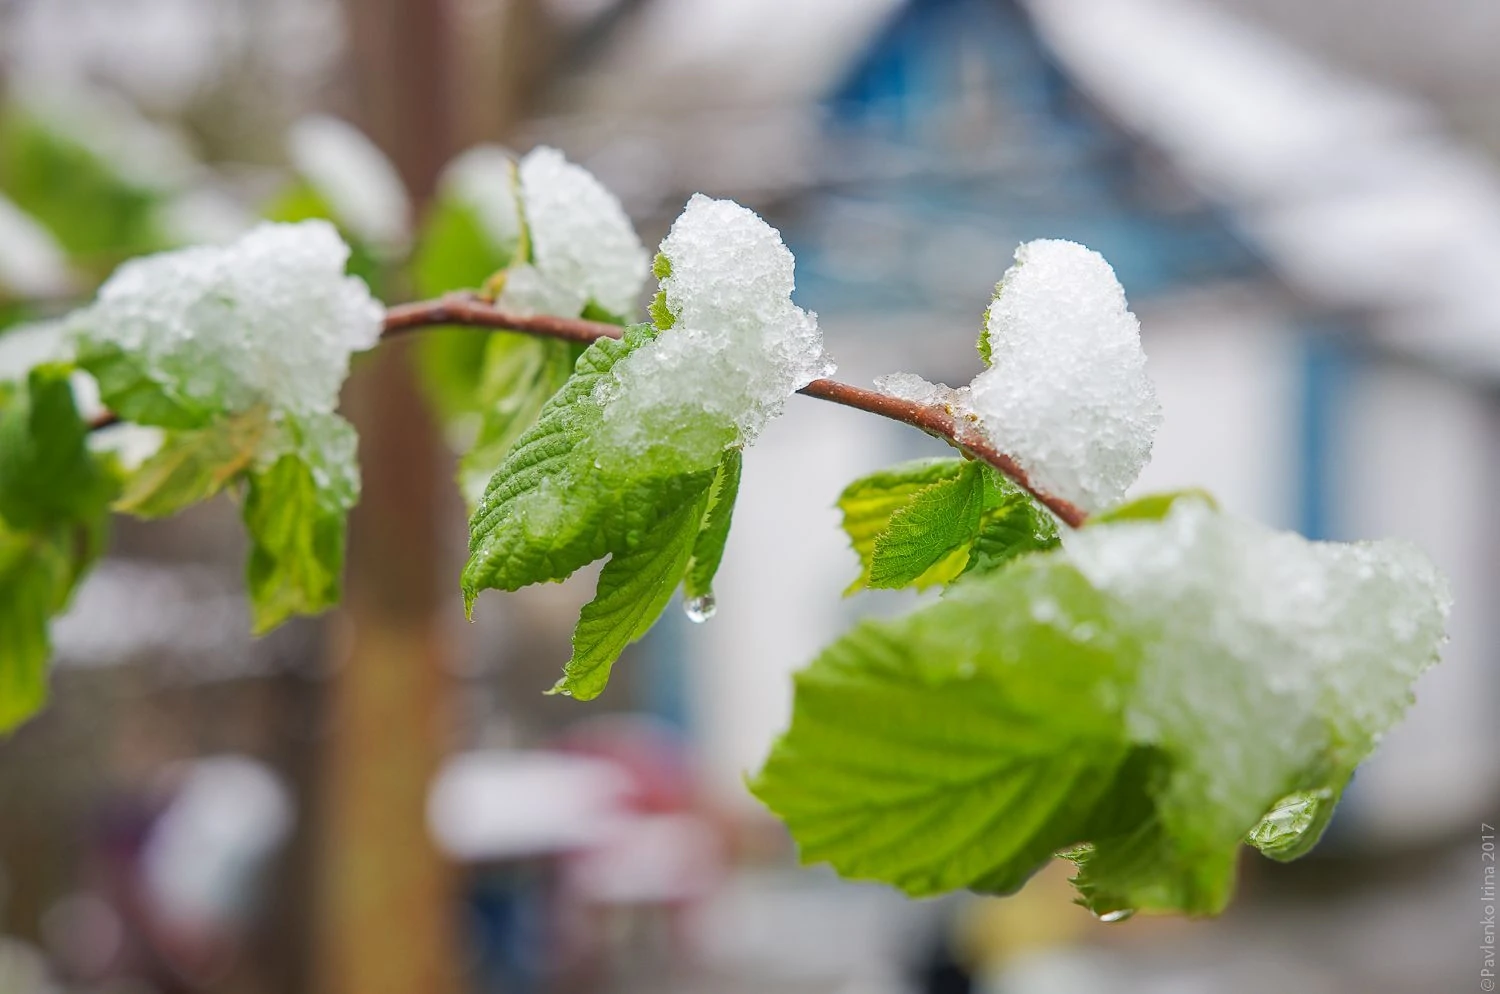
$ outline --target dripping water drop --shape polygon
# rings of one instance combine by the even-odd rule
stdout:
[[[1135,909],[1120,909],[1107,912],[1097,915],[1099,921],[1108,923],[1124,921],[1132,917],[1135,913]]]
[[[684,601],[684,610],[689,620],[695,623],[703,623],[712,618],[716,610],[716,601],[714,595],[709,592],[701,595],[689,598]]]

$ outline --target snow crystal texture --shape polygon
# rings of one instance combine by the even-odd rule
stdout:
[[[509,282],[499,303],[567,316],[581,313],[582,305],[571,311],[551,309],[572,298],[593,302],[609,314],[622,317],[635,313],[648,268],[648,256],[620,203],[586,169],[568,162],[558,150],[542,145],[523,158],[518,169],[521,198],[535,272],[513,289]]]
[[[1180,762],[1164,796],[1164,817],[1171,821],[1174,798],[1180,798],[1179,818],[1232,839],[1328,755],[1351,768],[1399,718],[1410,701],[1410,684],[1436,657],[1451,600],[1445,582],[1419,550],[1402,542],[1318,543],[1215,512],[1205,503],[1185,498],[1161,522],[1108,524],[1083,529],[1065,536],[1066,555],[1092,584],[1116,601],[1120,622],[1143,641],[1144,663],[1128,720],[1133,740],[1160,746]],[[1194,799],[1213,798],[1210,811]]]
[[[967,410],[969,387],[955,388],[929,381],[919,375],[907,372],[899,372],[876,377],[874,383],[877,390],[887,395],[925,406],[943,405],[954,411]]]
[[[731,201],[713,199],[695,194],[660,246],[671,269],[660,284],[673,323],[653,342],[621,362],[599,388],[599,399],[605,404],[610,448],[624,459],[654,453],[681,469],[703,469],[715,464],[726,446],[751,444],[768,421],[782,413],[787,397],[813,380],[831,375],[835,367],[825,352],[816,316],[793,304],[794,260],[777,231],[753,212]]]
[[[147,376],[171,395],[200,406],[240,412],[262,402],[279,412],[311,416],[333,412],[353,352],[371,348],[379,338],[384,312],[360,279],[344,274],[350,251],[329,222],[314,220],[293,224],[262,224],[228,246],[190,248],[136,259],[122,265],[100,290],[96,302],[69,318],[69,331],[87,344],[116,347],[141,359]]]
[[[1099,254],[1073,242],[1040,239],[1020,246],[986,314],[981,350],[987,349],[992,366],[973,380],[970,403],[984,433],[995,446],[1016,460],[1039,488],[1093,512],[1119,501],[1147,463],[1162,413],[1146,369],[1137,320],[1127,307],[1124,292],[1109,264]]]

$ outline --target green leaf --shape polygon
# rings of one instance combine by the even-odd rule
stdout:
[[[356,441],[352,425],[331,414],[325,420],[285,426],[297,445],[267,466],[251,469],[242,516],[252,543],[247,563],[247,585],[251,601],[254,632],[263,634],[295,614],[315,614],[336,605],[340,596],[345,547],[347,513],[357,500],[359,484],[354,459]]]
[[[650,326],[635,326],[621,340],[599,339],[585,351],[565,387],[545,404],[538,422],[523,434],[494,475],[470,522],[470,554],[462,575],[462,587],[468,608],[482,589],[515,590],[534,583],[564,579],[581,567],[632,545],[690,498],[710,487],[713,473],[653,475],[651,465],[634,466],[631,476],[599,472],[593,440],[602,427],[602,413],[592,391],[618,360],[652,339]]]
[[[521,244],[496,244],[483,225],[475,208],[445,185],[429,209],[412,260],[412,279],[420,296],[432,297],[456,290],[478,289],[524,254]],[[468,328],[444,328],[427,331],[419,344],[419,361],[427,389],[445,418],[487,410],[497,398],[482,393],[487,367],[497,351],[496,341],[514,341],[514,336],[492,334]],[[498,465],[499,452],[489,471]]]
[[[98,517],[111,499],[118,483],[87,448],[87,426],[77,412],[66,365],[44,365],[31,371],[24,394],[12,400],[0,415],[0,517],[16,528],[25,529]]]
[[[956,475],[920,489],[892,513],[884,530],[876,538],[870,559],[868,582],[870,587],[895,589],[916,583],[935,566],[959,551],[965,551],[979,530],[983,508],[985,486],[980,466],[972,461],[963,463]]]
[[[48,633],[50,618],[65,609],[76,586],[101,550],[106,519],[102,514],[94,521],[50,526],[40,531],[13,531],[0,522],[0,733],[10,731],[41,708],[47,697],[47,661],[51,651]]]
[[[473,207],[453,195],[441,195],[433,204],[428,213],[412,262],[412,273],[419,295],[429,297],[455,290],[479,288],[494,274],[504,269],[516,260],[519,245],[497,245],[491,240]]]
[[[828,861],[844,876],[889,882],[917,897],[964,887],[1003,894],[1017,888],[1059,848],[1082,839],[1082,826],[1128,752],[1118,700],[1129,688],[1134,662],[1128,646],[1071,640],[1065,630],[1035,623],[1025,606],[1042,595],[1073,606],[1073,617],[1102,617],[1099,598],[1075,572],[1039,559],[951,589],[944,599],[900,620],[862,622],[797,675],[791,728],[778,742],[751,790],[789,826],[806,863]]]
[[[1328,545],[1234,521],[1198,500],[1180,502],[1162,522],[1132,519],[1079,531],[1066,548],[1023,557],[952,585],[941,600],[892,621],[866,621],[830,647],[797,677],[792,722],[752,788],[787,823],[807,862],[826,860],[844,875],[887,881],[919,896],[961,887],[1002,893],[1018,886],[1055,851],[1076,862],[1080,900],[1101,916],[1143,910],[1211,914],[1222,910],[1232,890],[1237,854],[1243,841],[1278,859],[1293,859],[1313,846],[1351,773],[1410,700],[1410,683],[1436,656],[1446,610],[1446,586],[1419,554],[1398,544]]]
[[[990,571],[1023,554],[1053,548],[1057,543],[1056,523],[1042,507],[992,467],[975,461],[952,458],[908,462],[863,478],[850,485],[839,498],[845,529],[864,569],[845,594],[867,587],[927,587],[950,583],[964,573]]]
[[[979,531],[972,539],[964,574],[981,574],[991,572],[1024,555],[1048,550],[1059,546],[1056,520],[1032,498],[995,470],[985,467],[985,509]]]
[[[9,731],[40,708],[47,698],[46,662],[49,655],[48,622],[56,606],[56,593],[65,571],[65,563],[52,547],[36,542],[29,536],[7,534],[0,530],[0,732]]]
[[[226,418],[202,429],[168,433],[161,448],[131,475],[115,505],[115,510],[144,518],[164,517],[211,497],[244,472],[254,460],[270,427],[267,411],[262,407]]]
[[[513,590],[532,583],[561,580],[588,563],[611,556],[600,577],[596,598],[584,610],[574,636],[574,654],[555,690],[588,699],[599,694],[620,651],[651,627],[696,556],[691,583],[710,581],[722,549],[738,475],[738,456],[729,452],[716,469],[686,474],[646,456],[625,465],[595,447],[605,423],[595,388],[617,362],[652,339],[654,330],[644,324],[627,330],[622,340],[599,339],[584,352],[567,384],[545,404],[537,423],[524,433],[494,475],[471,520],[470,555],[461,580],[468,609],[483,589]]]
[[[1094,525],[1124,521],[1155,521],[1163,519],[1179,501],[1185,500],[1202,502],[1215,509],[1220,505],[1208,491],[1196,488],[1147,495],[1091,516],[1085,524]]]
[[[956,478],[963,472],[965,460],[956,458],[919,460],[905,463],[877,472],[851,483],[840,496],[837,504],[843,515],[843,527],[861,561],[861,573],[845,592],[852,593],[869,585],[872,563],[878,538],[889,529],[892,516],[912,501],[917,493],[937,483]],[[963,568],[961,562],[955,567],[941,563],[931,576],[919,577],[915,584],[920,589],[950,580]]]
[[[653,325],[659,330],[666,330],[673,327],[676,319],[667,304],[665,291],[658,291],[653,297],[648,307],[648,315]]]
[[[601,572],[595,598],[583,608],[573,636],[573,654],[553,691],[585,700],[596,698],[606,686],[612,665],[627,645],[643,636],[662,615],[686,569],[709,497],[706,489],[666,516],[631,547],[614,554]]]
[[[623,328],[631,323],[628,316],[611,312],[591,299],[585,303],[579,318],[585,320],[617,325]]]
[[[513,333],[483,334],[453,329],[424,336],[422,364],[427,385],[440,410],[450,419],[478,414],[476,435],[460,462],[459,485],[472,510],[490,479],[523,432],[536,422],[543,404],[565,384],[583,348],[574,344]],[[518,239],[499,245],[483,223],[476,207],[457,194],[454,184],[445,184],[427,219],[414,261],[414,275],[421,294],[431,296],[458,289],[492,287],[511,265],[525,260],[528,249],[523,223]],[[582,317],[621,324],[619,317],[607,314],[590,304]]]
[[[125,178],[116,167],[46,122],[13,107],[0,113],[0,189],[25,212],[33,216],[56,237],[74,260],[101,276],[123,259],[169,247],[157,218],[164,195]]]
[[[79,342],[78,366],[93,376],[98,383],[100,398],[106,407],[122,419],[132,423],[181,430],[197,429],[210,425],[223,414],[219,407],[174,391],[167,385],[152,378],[142,359],[110,343],[85,339]]]
[[[722,560],[730,528],[742,472],[743,451],[734,447],[727,452],[715,473],[708,497],[707,504],[698,527],[684,581],[684,594],[690,598],[712,597],[712,583]]]
[[[459,476],[461,488],[471,508],[478,502],[488,483],[523,433],[535,423],[547,401],[566,384],[580,351],[572,343],[511,333],[490,334],[480,365],[480,378],[475,387],[475,398],[480,407],[480,425],[476,441],[460,460]]]
[[[1116,782],[1096,806],[1082,832],[1091,841],[1060,854],[1078,867],[1073,882],[1079,894],[1079,902],[1103,918],[1124,917],[1139,909],[1176,911],[1198,915],[1218,913],[1225,906],[1232,890],[1237,848],[1231,845],[1196,851],[1186,849],[1164,828],[1154,798],[1169,787],[1170,761],[1155,748],[1136,748],[1117,774]]]
[[[665,290],[658,290],[648,307],[648,316],[654,327],[661,331],[673,328],[676,319],[667,303]],[[664,253],[658,252],[653,259],[652,274],[659,282],[669,277],[672,271],[671,261]]]

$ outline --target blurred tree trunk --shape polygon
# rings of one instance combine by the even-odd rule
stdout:
[[[455,103],[454,125],[464,146],[483,141],[505,140],[527,113],[533,110],[551,81],[556,61],[561,53],[555,24],[549,19],[540,0],[463,0],[456,12],[458,29],[454,52],[456,71],[464,86]]]
[[[315,978],[319,994],[453,994],[460,986],[459,894],[456,874],[436,850],[425,825],[426,797],[432,777],[451,745],[453,683],[445,655],[454,650],[443,634],[460,609],[452,550],[461,547],[462,515],[449,457],[416,386],[409,354],[415,342],[404,338],[383,346],[359,365],[344,406],[360,430],[364,491],[352,518],[344,615],[346,626],[329,693],[330,738],[322,778]],[[538,0],[347,0],[358,123],[392,156],[419,208],[431,197],[443,166],[462,143],[503,138],[515,127],[557,49]]]
[[[321,994],[451,994],[458,989],[459,937],[457,879],[431,841],[425,822],[426,792],[449,744],[451,686],[443,630],[455,587],[445,552],[453,546],[450,529],[462,528],[444,448],[416,386],[406,340],[384,346],[358,364],[344,406],[360,430],[364,494],[351,520],[343,631],[329,691],[330,736],[322,776],[320,869],[314,975]],[[350,0],[348,7],[359,123],[394,159],[418,206],[430,197],[442,165],[454,150],[448,74],[450,37],[449,0]]]

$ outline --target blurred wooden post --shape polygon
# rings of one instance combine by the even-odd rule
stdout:
[[[425,821],[427,790],[448,745],[452,683],[445,665],[444,613],[457,610],[456,564],[448,560],[461,525],[448,457],[414,380],[407,341],[384,346],[360,363],[345,398],[345,408],[360,429],[364,495],[351,520],[344,621],[329,697],[330,736],[323,776],[314,981],[321,994],[451,994],[458,989],[460,950],[456,878],[430,840]],[[359,122],[393,158],[419,205],[431,195],[441,166],[453,152],[448,78],[449,0],[352,0],[348,3]]]

